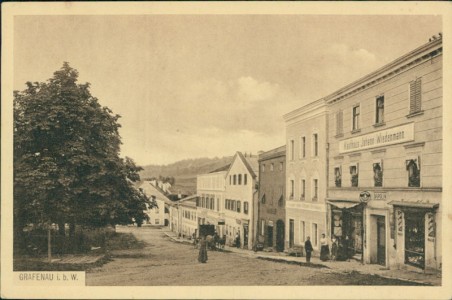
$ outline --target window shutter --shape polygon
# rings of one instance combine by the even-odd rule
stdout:
[[[420,111],[421,109],[421,78],[417,78],[419,79],[416,79],[416,95],[415,93],[416,99],[416,111]]]
[[[410,83],[410,113],[414,113],[420,111],[421,109],[421,91],[422,93],[421,87],[422,81],[421,83],[421,78],[417,78],[417,79],[411,82]]]

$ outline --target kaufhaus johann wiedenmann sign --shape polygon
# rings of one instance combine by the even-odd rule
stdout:
[[[411,123],[400,126],[394,127],[388,129],[382,130],[352,138],[347,139],[339,142],[339,152],[343,153],[361,150],[378,147],[400,143],[414,140],[414,123]]]

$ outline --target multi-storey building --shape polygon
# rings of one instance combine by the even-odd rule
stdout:
[[[286,158],[286,247],[291,248],[295,245],[303,245],[306,238],[310,236],[312,245],[315,251],[321,247],[319,242],[321,234],[327,232],[326,221],[327,152],[327,107],[324,99],[320,99],[284,115],[286,126],[287,151]]]
[[[215,225],[218,235],[222,236],[226,234],[224,226],[225,222],[224,207],[225,183],[225,178],[229,165],[223,167],[206,174],[197,175],[197,194],[198,198],[196,203],[197,211],[198,224],[210,224]]]
[[[180,233],[182,237],[192,237],[193,235],[197,236],[198,228],[197,209],[197,205],[196,205],[198,197],[196,195],[190,196],[180,200],[177,204],[178,208],[180,229]]]
[[[442,261],[441,248],[442,146],[442,101],[442,41],[439,37],[326,97],[329,111],[329,143],[328,218],[330,222],[330,233],[337,236],[342,243],[348,235],[348,249],[365,263],[373,263],[391,267],[404,267],[411,266],[428,269],[439,269]],[[288,175],[292,170],[288,164]]]
[[[245,249],[252,249],[254,244],[255,234],[254,230],[255,226],[254,209],[254,198],[257,190],[258,170],[258,165],[257,156],[246,155],[245,157],[241,152],[237,152],[234,157],[232,162],[226,174],[226,181],[224,209],[226,242],[231,244],[236,234],[240,235],[241,246]]]
[[[160,190],[148,181],[144,181],[139,187],[147,196],[151,198],[156,202],[157,206],[147,210],[144,212],[148,215],[149,219],[145,224],[154,225],[169,226],[170,218],[170,206],[173,204]]]
[[[257,216],[257,235],[264,243],[264,247],[270,247],[279,252],[284,250],[285,236],[285,184],[286,180],[285,175],[286,161],[285,163],[286,151],[286,145],[272,150],[259,154],[259,190]]]

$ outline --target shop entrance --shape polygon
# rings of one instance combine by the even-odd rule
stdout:
[[[417,213],[411,212],[406,212],[405,215],[405,263],[423,269],[425,265],[425,213],[421,212]]]
[[[338,256],[338,260],[345,260],[354,257],[357,259],[361,259],[363,250],[363,208],[361,205],[357,205],[349,208],[335,209],[333,207],[332,214],[332,232],[338,239],[339,243]]]
[[[386,236],[385,221],[385,217],[380,215],[377,219],[377,263],[384,266],[386,263]]]

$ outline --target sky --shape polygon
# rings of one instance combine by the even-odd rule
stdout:
[[[284,145],[285,138],[284,114],[327,95],[426,43],[431,36],[443,30],[439,16],[412,16],[257,15],[99,15],[93,16],[68,15],[64,16],[14,16],[14,90],[23,90],[27,81],[46,81],[66,61],[79,72],[79,83],[91,82],[91,93],[98,98],[101,105],[111,108],[120,118],[122,143],[121,155],[132,157],[139,165],[166,164],[187,158],[231,156],[237,151],[256,153],[261,150],[265,151]]]

